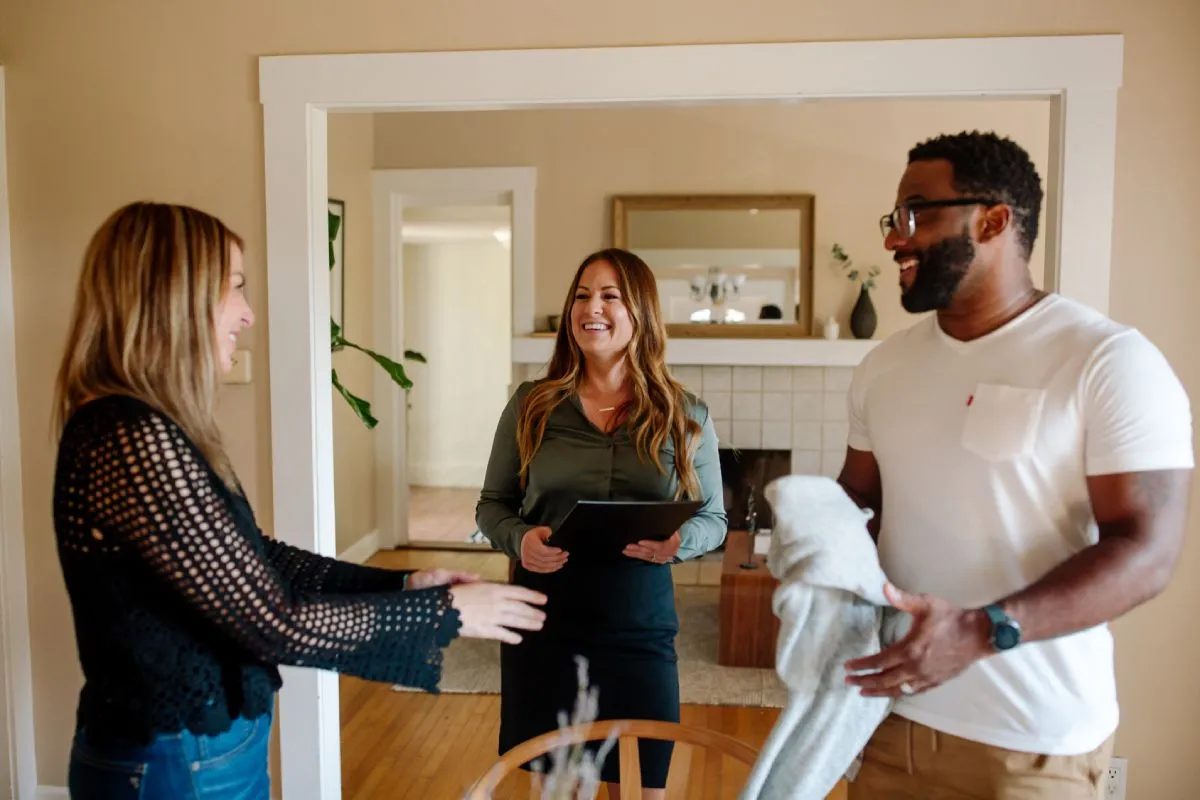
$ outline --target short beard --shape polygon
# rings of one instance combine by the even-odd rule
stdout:
[[[966,227],[959,236],[944,239],[918,255],[917,275],[911,287],[901,295],[902,306],[907,312],[914,313],[943,309],[948,307],[975,257],[975,247]]]

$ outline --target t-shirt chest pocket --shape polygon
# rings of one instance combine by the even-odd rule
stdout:
[[[1031,455],[1035,446],[1046,394],[1044,390],[982,383],[977,385],[969,405],[961,439],[963,447],[992,462],[1006,461]]]

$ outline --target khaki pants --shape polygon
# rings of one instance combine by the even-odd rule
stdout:
[[[994,747],[946,734],[891,714],[883,723],[866,746],[862,767],[849,789],[849,800],[1094,800],[1101,797],[1112,748],[1112,738],[1090,753],[1073,756],[1038,755]]]

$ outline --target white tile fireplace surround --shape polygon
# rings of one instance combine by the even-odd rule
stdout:
[[[721,447],[790,450],[792,473],[836,476],[843,462],[847,437],[847,415],[846,398],[853,366],[799,366],[673,365],[671,369],[676,378],[706,402],[712,415]],[[543,365],[516,364],[516,380],[530,380],[543,374]]]
[[[852,371],[849,367],[681,366],[671,368],[677,378],[708,404],[721,445],[742,449],[766,449],[791,450],[792,473],[837,475],[843,462],[847,435],[846,395]]]

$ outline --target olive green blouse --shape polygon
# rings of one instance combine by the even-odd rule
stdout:
[[[556,528],[578,500],[616,500],[639,501],[674,499],[678,481],[674,465],[674,446],[669,436],[659,454],[665,473],[657,465],[640,460],[626,424],[609,435],[587,420],[577,395],[573,395],[551,412],[541,446],[530,466],[528,484],[523,492],[519,482],[520,461],[516,432],[520,403],[534,385],[529,382],[522,384],[510,400],[499,421],[476,514],[478,527],[493,544],[515,558],[520,558],[520,541],[527,530],[542,525]],[[682,544],[677,556],[680,560],[698,557],[722,544],[727,527],[716,433],[706,405],[689,393],[688,412],[702,427],[701,440],[693,460],[700,486],[702,508],[681,527]]]

